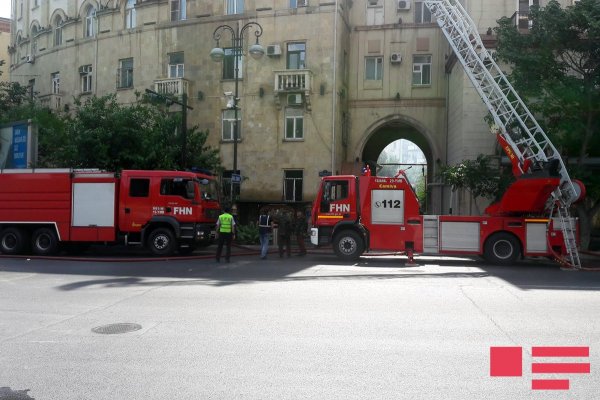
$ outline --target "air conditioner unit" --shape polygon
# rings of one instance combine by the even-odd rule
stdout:
[[[308,0],[297,0],[297,7],[307,7],[308,5]]]
[[[281,47],[278,45],[268,45],[266,51],[267,56],[277,56],[281,55]]]
[[[91,70],[91,66],[87,65],[85,66],[80,66],[79,69],[79,73],[80,75],[84,75],[90,72]]]
[[[412,3],[408,0],[398,0],[397,5],[397,10],[399,11],[403,11],[410,10],[411,4]]]
[[[302,105],[303,103],[303,101],[302,94],[289,94],[287,97],[287,103],[292,106],[295,105]]]
[[[402,54],[400,53],[392,53],[390,56],[390,63],[395,64],[400,64],[402,61]]]
[[[26,62],[29,63],[34,63],[35,59],[35,56],[33,55],[27,55],[26,58]]]
[[[368,5],[371,6],[377,6],[379,4],[379,0],[368,0]]]

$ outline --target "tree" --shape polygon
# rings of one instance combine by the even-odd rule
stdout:
[[[466,160],[454,166],[445,166],[440,169],[440,177],[444,183],[452,186],[452,190],[461,189],[466,189],[471,193],[477,209],[477,198],[482,197],[496,201],[500,198],[512,180],[512,176],[502,173],[492,165],[492,157],[485,155],[479,155],[476,160]]]
[[[135,103],[126,105],[117,103],[115,94],[99,97],[91,97],[82,102],[78,99],[75,103],[76,110],[73,116],[67,117],[66,129],[63,135],[54,135],[51,139],[47,137],[40,149],[40,157],[44,162],[53,166],[66,166],[78,168],[97,168],[115,171],[126,169],[184,169],[193,165],[214,171],[219,168],[218,151],[206,146],[207,133],[198,132],[196,127],[192,128],[187,135],[187,150],[191,157],[185,157],[194,164],[181,165],[182,144],[178,137],[177,129],[181,124],[180,116],[176,114],[172,115],[163,112],[156,105],[139,100]]]
[[[545,8],[533,7],[530,14],[531,28],[525,33],[520,32],[509,18],[502,18],[495,30],[498,36],[497,55],[500,60],[508,63],[512,69],[509,78],[521,96],[528,103],[554,144],[566,158],[576,159],[576,165],[570,174],[586,183],[587,196],[584,202],[576,206],[581,225],[582,248],[588,247],[591,230],[591,222],[600,209],[600,180],[597,172],[586,168],[586,159],[600,156],[600,4],[597,0],[582,0],[563,10],[557,0],[551,0]]]

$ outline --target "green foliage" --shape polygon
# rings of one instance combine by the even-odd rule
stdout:
[[[256,223],[252,222],[246,225],[237,225],[236,238],[237,242],[243,244],[259,244],[259,232],[258,227]]]
[[[454,189],[459,188],[464,188],[469,190],[475,199],[479,197],[484,197],[490,199],[499,199],[506,189],[512,179],[509,175],[500,173],[499,168],[491,166],[492,160],[490,156],[483,155],[479,155],[476,160],[467,160],[459,164],[452,166],[445,166],[441,168],[440,177],[445,184],[451,185]]]

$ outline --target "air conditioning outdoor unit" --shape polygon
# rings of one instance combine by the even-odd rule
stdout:
[[[34,63],[35,59],[35,56],[33,55],[27,55],[26,58],[26,62],[29,63]]]
[[[266,51],[267,56],[277,56],[281,55],[281,49],[280,45],[268,45]]]
[[[90,72],[91,68],[91,66],[80,66],[79,69],[79,73],[80,75],[84,75]]]
[[[368,0],[368,5],[371,6],[377,6],[379,4],[379,0]]]
[[[307,7],[308,5],[308,0],[297,0],[297,7]]]
[[[397,6],[397,10],[399,11],[403,11],[410,10],[411,4],[412,3],[408,0],[398,0]]]
[[[400,64],[402,61],[402,54],[400,53],[392,53],[390,56],[390,63],[395,64]]]
[[[301,94],[289,94],[287,97],[287,101],[288,105],[302,105],[303,103],[303,99]]]

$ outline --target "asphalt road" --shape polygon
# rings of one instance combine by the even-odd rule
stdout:
[[[158,261],[131,261],[0,258],[0,399],[70,400],[95,399],[526,399],[600,399],[600,272],[562,272],[556,264],[539,261],[508,267],[490,267],[475,259],[422,258],[418,267],[407,267],[403,257],[364,257],[355,265],[345,265],[331,255],[313,254],[303,257],[258,259],[257,255],[238,255],[228,264],[216,264],[211,258]],[[590,374],[532,374],[534,346],[589,346],[589,357],[567,360],[592,364]],[[522,377],[490,377],[490,350],[492,346],[522,347]],[[570,381],[569,391],[531,390],[532,378],[562,378]],[[112,329],[119,333],[96,333],[93,328]]]

